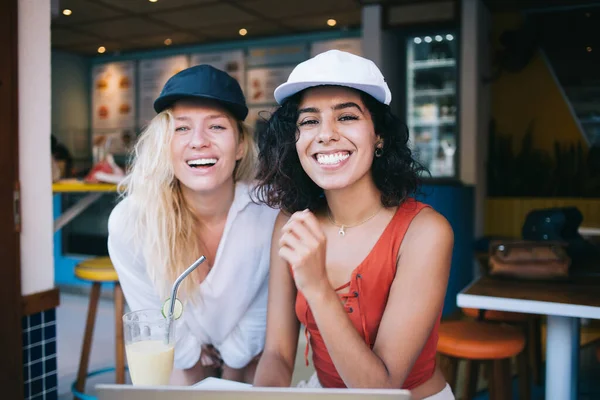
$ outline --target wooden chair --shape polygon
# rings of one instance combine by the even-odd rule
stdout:
[[[82,398],[85,388],[86,380],[89,375],[88,370],[98,303],[100,298],[101,285],[104,283],[114,283],[115,342],[116,360],[115,373],[116,371],[116,383],[119,384],[125,383],[125,366],[123,330],[124,297],[118,280],[118,276],[109,257],[99,257],[86,260],[78,264],[75,268],[75,276],[80,279],[92,283],[85,329],[77,377],[72,389],[75,398]]]
[[[512,389],[510,369],[511,358],[517,357],[519,374],[519,400],[530,400],[530,383],[527,362],[527,355],[524,350],[526,342],[525,336],[521,329],[510,325],[469,320],[441,322],[439,330],[438,353],[441,357],[441,366],[447,381],[456,394],[456,381],[459,361],[463,360],[466,364],[466,376],[462,399],[472,399],[475,394],[479,372],[479,367],[485,364],[490,366],[489,392],[491,400],[503,400],[512,398]]]

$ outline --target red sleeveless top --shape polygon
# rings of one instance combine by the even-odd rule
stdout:
[[[339,294],[340,298],[345,301],[344,306],[353,325],[369,347],[373,347],[386,304],[391,286],[395,276],[399,249],[405,234],[413,218],[424,208],[429,206],[414,200],[407,200],[401,205],[368,255],[353,271],[349,282],[336,289],[336,291],[349,288],[347,293]],[[308,346],[312,346],[314,367],[322,387],[327,388],[345,388],[346,386],[336,370],[305,298],[298,290],[295,309],[298,319],[304,325],[308,343],[305,352],[305,358],[308,366]],[[441,312],[420,354],[401,388],[410,390],[423,384],[433,376],[436,364],[435,360],[438,338],[438,329],[441,317]]]

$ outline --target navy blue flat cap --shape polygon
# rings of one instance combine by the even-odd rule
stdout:
[[[246,118],[248,111],[244,95],[237,81],[225,72],[208,65],[198,65],[186,69],[176,74],[169,79],[163,88],[159,96],[154,103],[154,109],[158,113],[169,107],[176,101],[182,99],[209,99],[214,100],[220,103],[228,110],[232,113],[234,117],[242,121]]]

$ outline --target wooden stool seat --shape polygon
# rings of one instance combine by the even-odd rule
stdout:
[[[524,313],[509,312],[492,310],[485,310],[483,316],[485,320],[493,321],[508,322],[520,322],[525,323],[532,316]],[[479,318],[479,309],[471,308],[462,308],[463,313],[467,316],[474,318]]]
[[[76,277],[82,280],[92,283],[89,301],[87,317],[83,342],[81,352],[77,378],[72,388],[72,392],[75,398],[81,399],[88,398],[85,394],[85,385],[88,375],[89,358],[91,352],[95,321],[96,321],[97,307],[99,302],[102,283],[114,283],[115,343],[115,361],[116,383],[121,384],[125,383],[125,365],[123,330],[124,297],[119,283],[118,276],[109,257],[99,257],[86,260],[78,264],[75,268],[74,272]]]
[[[75,266],[75,276],[80,279],[93,282],[118,282],[118,276],[116,270],[115,270],[109,257],[99,257],[86,260]]]

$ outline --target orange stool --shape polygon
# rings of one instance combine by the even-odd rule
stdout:
[[[541,376],[542,360],[541,327],[541,317],[536,315],[522,313],[491,310],[485,310],[483,314],[483,320],[487,321],[508,323],[522,328],[526,336],[526,345],[525,351],[528,356],[528,361],[533,379],[536,385],[540,385],[542,380]],[[479,309],[469,308],[462,308],[464,314],[475,319],[479,318]]]
[[[121,384],[125,383],[124,343],[123,336],[123,323],[122,318],[124,311],[124,297],[118,280],[118,276],[109,257],[99,257],[86,260],[78,264],[75,268],[75,277],[92,283],[83,343],[80,358],[77,379],[73,388],[75,390],[74,394],[79,395],[84,392],[86,380],[88,376],[89,357],[90,355],[97,309],[102,283],[114,283],[115,340],[116,354],[116,383]]]
[[[508,325],[467,320],[442,322],[439,328],[438,353],[447,359],[445,376],[453,391],[455,390],[459,359],[467,362],[467,374],[463,399],[470,399],[474,397],[476,388],[479,366],[483,363],[491,364],[492,370],[489,385],[490,400],[511,399],[510,362],[513,357],[517,357],[519,369],[520,399],[528,400],[530,396],[529,376],[527,365],[527,355],[524,351],[526,342],[525,336],[519,328]]]

